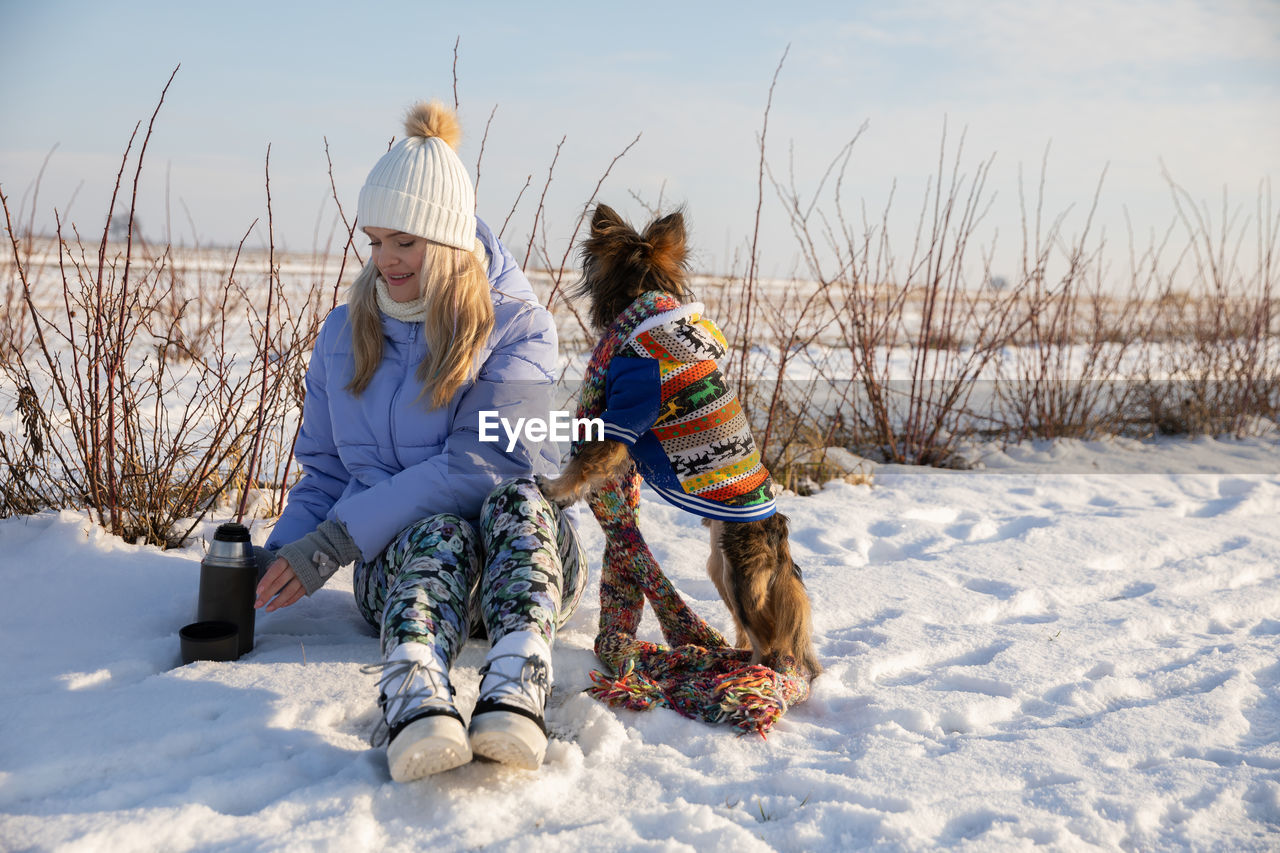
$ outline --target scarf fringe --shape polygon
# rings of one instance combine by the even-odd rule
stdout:
[[[667,707],[687,717],[711,723],[728,723],[744,734],[752,733],[765,737],[790,706],[807,698],[809,689],[808,681],[765,666],[746,663],[749,652],[728,647],[710,648],[688,645],[673,648],[631,639],[630,653],[616,670],[616,677],[600,671],[589,673],[593,684],[587,691],[592,697],[611,706],[641,711],[657,707]],[[625,643],[624,637],[616,637],[619,646]]]

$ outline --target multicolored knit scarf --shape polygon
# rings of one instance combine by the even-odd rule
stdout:
[[[790,706],[808,697],[809,685],[805,672],[791,659],[778,662],[779,670],[748,663],[752,652],[731,647],[722,636],[689,608],[652,556],[638,527],[640,477],[633,466],[623,479],[609,482],[589,499],[590,508],[607,535],[600,586],[601,610],[595,653],[614,675],[593,671],[591,695],[610,704],[641,711],[655,706],[669,707],[686,716],[710,722],[729,722],[742,731],[765,735]],[[605,378],[611,358],[645,319],[680,307],[678,300],[659,291],[643,294],[616,320],[594,350],[585,374],[577,417],[599,417],[605,405]],[[668,646],[644,641],[636,637],[646,597],[653,607]]]

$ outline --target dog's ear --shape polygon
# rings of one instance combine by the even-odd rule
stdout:
[[[652,222],[646,229],[642,239],[652,247],[651,257],[654,264],[673,272],[684,266],[686,255],[686,232],[684,218],[681,211],[677,211]]]
[[[603,233],[611,227],[625,224],[621,217],[610,207],[605,204],[598,204],[593,217],[591,225],[591,230],[594,235],[598,235]]]

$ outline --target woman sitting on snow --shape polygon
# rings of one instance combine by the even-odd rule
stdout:
[[[347,305],[335,309],[323,324],[308,368],[302,428],[295,451],[304,472],[266,545],[277,554],[258,587],[257,606],[272,611],[312,594],[342,565],[354,562],[355,597],[363,617],[381,633],[380,702],[388,732],[387,754],[392,778],[403,782],[464,764],[475,754],[535,770],[547,748],[543,714],[552,679],[550,645],[581,597],[587,568],[571,521],[542,497],[531,478],[558,472],[558,453],[551,442],[481,441],[479,415],[546,418],[557,349],[556,329],[511,255],[474,213],[474,185],[454,150],[460,133],[454,114],[435,101],[411,109],[403,138],[376,163],[359,195],[357,222],[370,239],[371,259],[353,283]],[[482,624],[492,644],[468,729],[454,703],[449,669],[466,638]]]

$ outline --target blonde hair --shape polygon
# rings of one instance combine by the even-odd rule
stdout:
[[[493,329],[495,320],[488,278],[477,257],[471,252],[427,241],[420,278],[422,285],[421,303],[426,313],[423,328],[427,352],[417,370],[417,378],[423,385],[419,400],[429,395],[430,408],[442,407],[451,400],[460,387],[477,376],[479,355]],[[349,299],[349,320],[351,324],[355,370],[347,389],[358,396],[366,389],[381,361],[383,353],[382,318],[377,303],[375,282],[378,277],[377,267],[370,260],[355,279]]]

